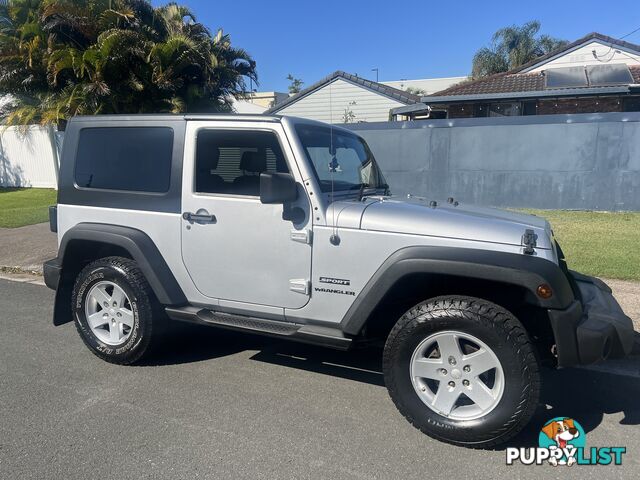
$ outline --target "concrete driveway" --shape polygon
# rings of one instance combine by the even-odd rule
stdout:
[[[0,228],[0,267],[18,269],[23,271],[42,272],[42,263],[47,260],[56,256],[57,252],[57,238],[56,234],[50,231],[49,222],[17,228]]]
[[[505,466],[505,450],[479,451],[449,446],[422,435],[400,416],[388,396],[382,380],[379,351],[338,352],[202,327],[184,326],[170,337],[168,345],[144,366],[120,367],[104,363],[87,351],[71,324],[54,328],[50,322],[53,293],[40,285],[0,281],[0,478],[185,478],[334,478],[338,479],[513,478],[636,478],[640,464],[640,374],[624,376],[581,369],[546,372],[542,402],[531,425],[510,446],[535,446],[540,425],[553,416],[574,416],[587,429],[587,446],[627,446],[622,467],[597,467]]]

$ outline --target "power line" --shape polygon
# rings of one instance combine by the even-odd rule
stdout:
[[[603,63],[607,63],[612,60],[616,52],[619,52],[619,50],[615,51],[612,57],[606,60],[600,60],[609,55],[613,50],[613,44],[609,43],[609,49],[606,53],[598,55],[595,50],[596,49],[592,50],[592,54],[597,61]],[[640,31],[640,27],[637,28],[626,34],[615,39],[619,41],[630,36],[639,31]]]
[[[640,31],[640,27],[637,28],[623,36],[619,37],[619,40],[621,40],[639,31]]]

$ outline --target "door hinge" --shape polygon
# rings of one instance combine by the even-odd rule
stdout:
[[[312,231],[308,229],[302,230],[291,230],[291,234],[290,236],[292,240],[298,242],[308,244],[312,244]]]
[[[309,296],[310,288],[310,281],[307,279],[292,279],[289,281],[290,289],[291,291],[304,294]]]

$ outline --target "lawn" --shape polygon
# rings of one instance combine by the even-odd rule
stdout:
[[[634,280],[640,280],[640,212],[624,213],[548,210],[527,210],[527,213],[532,213],[545,218],[551,223],[555,235],[565,254],[569,268],[587,274],[601,277]]]
[[[0,228],[12,228],[44,222],[48,221],[48,206],[56,203],[57,192],[53,189],[27,188],[0,188]]]

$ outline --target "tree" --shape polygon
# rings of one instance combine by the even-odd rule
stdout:
[[[229,36],[219,29],[214,36],[187,7],[172,3],[155,8],[146,0],[0,0],[0,91],[11,98],[0,113],[6,124],[53,123],[79,114],[222,111],[230,109],[230,97],[245,90],[245,79],[257,80],[255,62],[246,51],[232,46]]]
[[[302,87],[304,83],[301,79],[297,78],[296,78],[291,74],[290,74],[285,78],[290,81],[290,85],[288,87],[288,91],[291,95],[299,93],[302,89]]]
[[[342,121],[342,123],[350,123],[354,122],[356,118],[356,114],[352,111],[351,107],[355,105],[357,105],[356,101],[350,101],[346,107],[345,108],[343,113],[341,117]]]
[[[407,87],[405,91],[408,93],[418,96],[423,96],[427,94],[427,92],[423,89],[415,87]]]
[[[567,44],[569,42],[546,35],[538,35],[541,25],[539,21],[530,21],[521,26],[514,25],[500,29],[493,34],[491,47],[484,47],[477,51],[473,58],[472,77],[475,79],[510,70],[525,64],[539,57]]]

